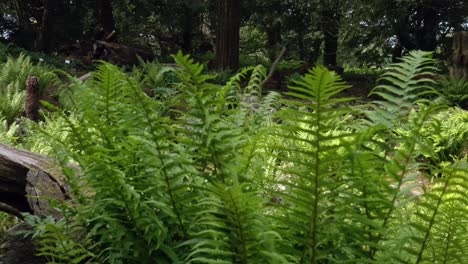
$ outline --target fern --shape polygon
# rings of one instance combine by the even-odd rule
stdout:
[[[0,87],[0,91],[6,87],[11,84],[17,85],[20,91],[25,91],[25,82],[28,76],[35,76],[39,78],[40,84],[40,89],[43,94],[46,88],[56,83],[57,77],[49,67],[41,64],[35,65],[32,64],[30,57],[27,56],[21,53],[17,58],[9,57],[5,63],[0,66]]]
[[[282,119],[286,124],[282,127],[284,140],[291,141],[291,145],[286,150],[291,154],[280,159],[291,164],[283,172],[289,175],[291,180],[282,180],[277,183],[286,186],[285,191],[280,193],[284,198],[286,204],[291,204],[285,209],[287,213],[282,225],[288,226],[289,239],[295,243],[293,256],[296,256],[299,263],[316,263],[328,257],[325,249],[320,246],[328,242],[325,233],[324,225],[328,218],[325,205],[331,197],[329,178],[333,178],[333,163],[337,161],[340,156],[332,153],[339,150],[342,144],[351,135],[347,133],[333,133],[341,127],[337,121],[349,110],[342,107],[337,107],[336,103],[348,101],[347,98],[335,99],[331,98],[346,88],[338,76],[321,67],[314,69],[289,88],[294,91],[287,94],[307,102],[297,101],[289,101],[288,103],[296,105],[300,109],[286,109],[281,114]]]
[[[412,51],[408,56],[404,57],[400,63],[392,64],[380,79],[385,84],[380,84],[372,91],[370,95],[378,95],[385,100],[377,101],[371,105],[373,111],[368,112],[368,116],[371,122],[377,125],[384,125],[390,128],[393,128],[406,117],[416,104],[425,101],[424,96],[430,94],[437,94],[432,85],[437,84],[434,80],[434,73],[437,69],[433,66],[435,62],[432,58],[432,54],[428,52],[416,51]]]
[[[16,119],[20,117],[23,111],[24,106],[25,92],[20,90],[15,82],[7,86],[4,90],[0,92],[0,115],[5,118],[8,124],[13,123]]]
[[[453,105],[457,105],[464,109],[468,109],[468,82],[463,79],[442,78],[438,81],[440,85],[439,90],[443,97],[447,99],[449,103]]]
[[[400,63],[389,67],[382,84],[373,91],[383,99],[364,110],[345,106],[350,99],[336,96],[347,87],[336,74],[322,67],[315,68],[291,85],[288,100],[275,93],[263,94],[261,86],[266,72],[262,66],[243,69],[224,85],[217,85],[202,65],[180,53],[173,57],[180,67],[171,72],[177,77],[166,83],[164,73],[155,79],[175,90],[173,99],[151,98],[142,91],[149,81],[142,81],[143,75],[128,75],[110,64],[102,63],[88,82],[74,82],[68,112],[50,106],[56,113],[47,115],[45,121],[28,130],[22,146],[53,154],[59,159],[72,190],[73,200],[59,206],[66,217],[59,221],[49,219],[32,221],[41,245],[40,253],[54,263],[303,263],[461,263],[467,262],[464,247],[466,236],[466,157],[460,154],[466,134],[461,110],[441,110],[447,107],[425,99],[427,93],[432,93],[430,74],[433,61],[428,53],[414,52]],[[458,153],[433,165],[425,162],[446,152]],[[449,131],[454,125],[458,131]],[[431,182],[424,186],[420,181]]]
[[[468,201],[465,196],[467,186],[466,183],[466,169],[468,168],[466,162],[456,162],[443,169],[444,178],[435,184],[431,190],[424,197],[424,199],[416,204],[416,209],[410,223],[411,227],[410,240],[411,242],[403,247],[410,255],[401,261],[405,263],[434,263],[440,261],[444,263],[463,263],[466,259],[465,251],[461,241],[466,238],[466,233],[462,232],[466,227],[466,222],[458,212],[465,211]],[[454,252],[460,250],[462,252]]]
[[[181,73],[181,79],[188,80],[181,88],[184,100],[188,102],[190,109],[181,117],[184,123],[186,137],[184,141],[188,149],[194,151],[193,156],[197,157],[195,165],[201,178],[206,181],[206,186],[201,186],[200,192],[203,197],[200,202],[201,208],[191,232],[193,238],[184,244],[191,245],[192,249],[186,261],[200,263],[271,263],[284,262],[283,258],[274,251],[274,234],[267,227],[262,225],[261,216],[261,202],[256,191],[250,188],[250,176],[240,174],[241,169],[246,169],[241,165],[243,159],[242,155],[249,141],[248,135],[242,133],[242,127],[237,125],[239,114],[243,111],[242,107],[230,109],[232,105],[228,95],[232,88],[236,86],[236,81],[245,73],[245,69],[226,85],[217,91],[217,87],[207,82],[211,77],[202,74],[201,65],[195,64],[188,58],[179,54],[174,57],[177,62],[185,67]]]

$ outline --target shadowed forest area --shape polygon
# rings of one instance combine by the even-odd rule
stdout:
[[[468,263],[468,2],[461,0],[152,0],[0,0],[0,228],[0,264],[163,263],[233,263],[238,264],[288,263],[321,264],[344,263],[394,264]]]

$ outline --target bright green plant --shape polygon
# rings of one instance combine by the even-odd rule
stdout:
[[[8,57],[7,61],[4,64],[0,65],[0,92],[4,91],[6,87],[12,84],[17,85],[19,90],[21,91],[25,90],[25,83],[28,76],[35,76],[39,78],[41,92],[44,92],[49,85],[53,85],[57,78],[57,77],[48,66],[42,65],[41,64],[35,65],[32,63],[30,58],[22,53],[17,57]]]
[[[468,144],[468,112],[458,107],[452,107],[454,108],[449,108],[436,114],[431,117],[431,122],[426,125],[423,129],[423,134],[428,146],[426,156],[431,158],[437,164],[455,159],[462,159],[467,156]]]
[[[4,88],[0,92],[0,114],[7,122],[9,124],[13,123],[22,113],[24,108],[25,91],[20,89],[18,82],[14,82],[9,84]]]
[[[455,159],[446,161],[439,169],[440,177],[427,186],[422,183],[427,165],[418,159],[428,147],[424,132],[442,106],[423,98],[434,90],[429,86],[434,62],[428,52],[413,52],[400,63],[390,66],[374,93],[383,99],[370,105],[364,110],[345,107],[351,99],[336,96],[347,87],[336,74],[322,67],[315,68],[292,84],[287,99],[281,100],[277,94],[262,95],[262,82],[267,72],[263,66],[244,68],[224,85],[215,84],[212,75],[206,74],[203,66],[181,54],[176,54],[177,96],[171,101],[152,100],[142,91],[138,81],[112,65],[102,63],[91,79],[74,92],[74,114],[72,120],[62,113],[67,135],[55,137],[55,148],[73,192],[72,202],[60,205],[65,218],[59,221],[33,218],[29,221],[36,227],[34,234],[41,243],[40,253],[54,263],[265,263],[463,263],[468,261],[463,242],[467,239],[465,212],[467,208],[467,162]],[[79,166],[81,172],[71,169],[70,161]]]

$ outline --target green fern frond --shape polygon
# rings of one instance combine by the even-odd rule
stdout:
[[[370,95],[377,95],[385,100],[383,101],[377,101],[371,105],[373,111],[368,112],[368,116],[372,123],[379,124],[392,128],[408,115],[415,105],[425,101],[424,96],[431,94],[438,94],[432,86],[438,83],[434,82],[435,73],[438,69],[434,67],[435,62],[430,52],[412,51],[409,55],[404,57],[401,62],[390,65],[387,70],[379,80],[384,83],[379,85],[372,91]]]
[[[445,168],[442,173],[443,177],[439,182],[436,182],[423,201],[417,204],[418,209],[411,224],[414,229],[411,238],[414,243],[410,246],[406,248],[410,254],[415,257],[409,263],[433,263],[439,260],[445,260],[445,263],[462,263],[466,258],[466,248],[460,238],[466,237],[466,230],[468,227],[466,220],[466,216],[456,212],[467,212],[468,200],[466,196],[468,189],[467,179],[468,175],[468,163],[460,161]],[[435,255],[429,254],[431,249],[436,250]],[[434,233],[438,230],[441,233]],[[439,228],[449,228],[445,230]],[[454,252],[458,253],[450,254]]]
[[[193,59],[188,55],[183,55],[180,50],[177,54],[172,56],[173,60],[183,69],[179,73],[180,78],[183,83],[201,84],[213,79],[214,79],[214,75],[203,74],[204,69],[205,70],[203,65],[199,63],[195,63]]]
[[[35,76],[39,78],[40,86],[40,90],[42,94],[48,86],[55,85],[58,80],[58,78],[51,68],[45,65],[39,64],[35,65],[31,62],[31,58],[21,53],[17,58],[9,57],[6,62],[2,65],[0,65],[0,91],[9,85],[15,83],[17,84],[20,91],[25,90],[25,83],[28,76]]]
[[[212,195],[205,198],[201,201],[201,205],[204,209],[198,213],[199,217],[197,223],[194,227],[194,239],[186,242],[192,246],[192,251],[188,257],[189,259],[188,263],[287,263],[286,259],[275,252],[274,243],[279,239],[279,235],[271,231],[264,225],[265,221],[260,213],[261,212],[260,201],[254,192],[247,192],[242,189],[246,188],[240,185],[231,187],[220,184],[218,186],[214,186],[207,189]]]
[[[25,91],[20,89],[18,83],[11,83],[4,88],[4,90],[0,91],[0,115],[6,119],[9,124],[13,123],[16,119],[20,117],[23,112],[24,106],[25,95]]]
[[[296,252],[294,253],[299,263],[318,263],[320,259],[327,258],[327,254],[321,245],[327,244],[327,239],[324,235],[327,216],[327,211],[325,205],[333,192],[333,183],[328,180],[334,176],[333,163],[338,162],[340,155],[336,153],[342,151],[342,145],[353,136],[344,130],[340,131],[340,118],[351,111],[347,108],[338,106],[335,104],[351,100],[347,98],[332,98],[337,94],[347,88],[337,75],[322,67],[316,67],[290,87],[291,91],[287,94],[302,101],[287,101],[299,109],[287,109],[279,113],[284,123],[282,127],[284,140],[292,143],[286,149],[290,154],[286,156],[280,156],[279,159],[290,164],[284,171],[289,177],[278,182],[286,189],[278,194],[283,196],[286,204],[290,204],[285,210],[286,217],[283,224],[289,227],[290,240],[295,241]]]

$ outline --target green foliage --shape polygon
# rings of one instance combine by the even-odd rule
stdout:
[[[432,117],[430,122],[423,127],[422,133],[429,147],[425,155],[433,160],[436,164],[455,159],[462,159],[467,156],[468,152],[468,111],[456,107],[447,109],[436,114]]]
[[[291,164],[284,169],[284,174],[288,175],[292,180],[281,179],[278,183],[283,185],[285,190],[280,193],[284,198],[284,202],[291,205],[286,208],[281,224],[288,228],[286,241],[294,241],[294,251],[288,253],[294,256],[297,263],[317,263],[318,260],[327,258],[327,249],[323,249],[318,245],[325,245],[331,242],[326,229],[330,230],[330,226],[326,224],[332,215],[327,215],[326,204],[331,202],[336,194],[326,186],[333,183],[327,178],[333,178],[334,171],[330,169],[333,164],[343,160],[340,151],[344,144],[349,144],[351,134],[342,130],[339,118],[350,110],[346,108],[338,107],[337,103],[349,101],[347,98],[333,99],[335,95],[347,88],[337,75],[330,72],[325,67],[318,67],[304,76],[302,80],[296,82],[289,88],[293,91],[287,94],[306,102],[292,101],[288,102],[298,107],[286,109],[281,113],[282,119],[285,124],[281,129],[285,141],[291,141],[290,145],[284,146],[289,155],[278,157],[283,161]],[[333,247],[330,251],[335,251],[338,249]]]
[[[46,67],[52,67],[56,69],[71,70],[75,69],[76,67],[80,67],[86,69],[91,69],[90,65],[85,65],[79,61],[73,61],[69,64],[65,63],[65,59],[60,56],[50,54],[46,54],[41,52],[36,52],[26,49],[17,46],[13,44],[6,44],[0,43],[0,62],[5,63],[8,59],[12,57],[16,58],[22,54],[25,56],[30,58],[31,62],[38,63]]]
[[[25,92],[25,83],[28,76],[35,76],[39,78],[41,92],[44,93],[45,89],[53,85],[57,80],[57,76],[52,72],[50,68],[40,64],[34,66],[30,58],[21,53],[17,58],[9,57],[5,63],[0,65],[0,113],[7,121],[10,124],[22,114],[24,106]]]
[[[384,99],[383,101],[376,101],[372,105],[373,112],[369,112],[368,117],[377,124],[381,124],[389,128],[394,128],[395,125],[399,125],[401,121],[406,119],[413,108],[415,104],[422,103],[426,101],[423,96],[436,93],[431,84],[437,84],[433,79],[436,69],[434,65],[435,61],[432,58],[432,54],[428,52],[413,51],[407,56],[403,58],[401,63],[392,64],[382,76],[380,80],[384,83],[377,86],[371,93],[371,95],[377,95]]]
[[[22,53],[17,57],[8,57],[7,61],[4,64],[0,65],[0,92],[4,90],[8,86],[12,84],[17,85],[19,90],[21,91],[25,90],[25,83],[28,76],[35,76],[39,78],[41,92],[44,92],[49,85],[53,85],[57,78],[57,76],[53,73],[49,67],[41,64],[35,65],[31,62],[31,58]]]
[[[465,119],[460,110],[441,111],[446,107],[425,99],[430,88],[433,61],[428,53],[414,52],[401,62],[390,67],[373,93],[383,99],[365,107],[352,109],[346,106],[351,99],[337,95],[347,88],[339,76],[323,67],[316,67],[292,83],[286,100],[276,93],[263,94],[262,84],[267,72],[263,66],[244,68],[224,85],[215,84],[214,76],[206,73],[204,66],[179,53],[173,57],[179,67],[174,70],[176,95],[170,100],[153,100],[141,90],[141,77],[128,76],[115,66],[103,62],[88,82],[78,83],[73,92],[73,115],[59,112],[36,127],[56,143],[37,147],[58,154],[73,194],[72,200],[59,206],[66,217],[61,220],[29,218],[35,229],[33,233],[41,242],[40,253],[54,263],[215,263],[467,263],[464,245],[468,228],[466,220],[467,164],[462,158],[445,159],[439,166],[432,166],[437,178],[427,174],[428,163],[420,160],[421,154],[431,158],[463,141],[467,135],[462,125],[453,131],[451,125]],[[429,137],[434,129],[445,138],[456,137],[452,144]],[[447,115],[455,116],[445,126]],[[35,134],[34,142],[40,142],[40,134]]]
[[[2,242],[5,237],[5,231],[6,231],[11,227],[18,223],[19,221],[19,220],[12,216],[2,212],[0,212],[0,242],[1,240]]]
[[[12,124],[15,120],[17,118],[22,114],[24,107],[25,91],[19,89],[19,83],[14,82],[7,85],[0,93],[0,115],[5,118],[5,119],[8,124]]]
[[[445,77],[439,80],[440,88],[440,92],[451,104],[456,105],[464,109],[468,109],[468,82],[463,79],[459,79],[447,78]]]
[[[157,98],[165,98],[174,95],[175,91],[171,86],[176,80],[174,73],[175,69],[172,67],[162,65],[156,62],[145,62],[140,59],[140,64],[138,68],[133,68],[133,74],[135,79],[140,80],[140,84],[141,86],[150,90],[154,93]]]

